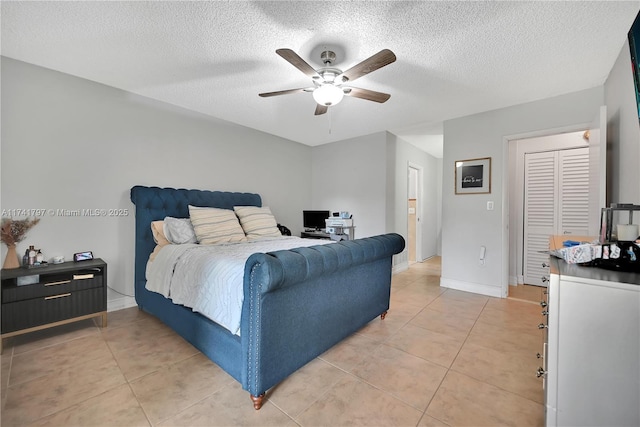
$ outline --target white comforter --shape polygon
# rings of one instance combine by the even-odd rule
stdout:
[[[305,247],[333,242],[326,240],[303,239],[298,237],[284,237],[266,238],[249,242],[212,245],[186,244],[178,245],[167,245],[160,250],[154,261],[148,263],[146,274],[147,279],[146,288],[151,291],[157,292],[171,299],[174,303],[184,305],[204,315],[239,336],[240,331],[240,322],[243,298],[243,284],[244,266],[249,256],[254,253]]]

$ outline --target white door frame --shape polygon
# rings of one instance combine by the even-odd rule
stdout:
[[[502,245],[504,249],[502,255],[501,293],[504,298],[508,297],[509,283],[509,255],[512,250],[517,250],[517,248],[511,248],[509,236],[510,232],[509,227],[509,201],[510,187],[509,164],[509,144],[514,141],[522,139],[534,138],[555,135],[563,133],[583,131],[585,129],[589,129],[592,123],[582,123],[573,125],[557,128],[527,132],[520,134],[508,135],[503,137],[503,141],[502,154],[503,158],[502,171],[502,181],[503,185],[502,198],[502,215],[501,219],[502,223]]]
[[[423,262],[422,249],[422,232],[423,196],[423,167],[412,162],[408,162],[407,171],[408,180],[407,181],[407,196],[409,193],[409,189],[411,184],[410,180],[411,174],[411,169],[416,170],[417,174],[416,185],[416,256],[416,262]],[[406,213],[405,218],[408,218],[408,201],[409,197],[406,198],[405,205]],[[409,232],[408,221],[407,223],[407,237]]]

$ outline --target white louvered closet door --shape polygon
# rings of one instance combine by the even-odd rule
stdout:
[[[558,198],[558,165],[557,152],[543,152],[541,153],[526,153],[525,158],[524,231],[524,246],[523,275],[525,284],[543,285],[542,277],[548,274],[548,269],[541,266],[548,261],[548,255],[543,253],[549,249],[549,236],[555,233],[558,223],[558,219],[556,202]]]
[[[587,148],[566,150],[558,152],[559,158],[559,171],[560,177],[559,198],[558,202],[559,208],[559,227],[556,234],[568,235],[585,236],[589,234],[589,149]]]
[[[546,286],[541,277],[550,275],[548,267],[543,267],[543,263],[548,263],[549,235],[566,235],[569,240],[571,235],[587,235],[589,218],[589,153],[587,148],[581,148],[551,152],[529,153],[525,155],[524,246],[523,275],[525,284]]]

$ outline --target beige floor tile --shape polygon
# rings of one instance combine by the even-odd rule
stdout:
[[[536,377],[536,370],[542,363],[533,352],[529,353],[501,351],[466,343],[456,358],[451,369],[481,381],[494,385],[503,389],[539,403],[544,403],[542,380]]]
[[[391,284],[392,291],[398,288],[402,288],[406,286],[416,280],[416,275],[412,274],[407,271],[393,275],[392,280],[392,286]]]
[[[167,365],[145,376],[132,381],[130,385],[137,398],[152,424],[165,420],[230,384],[235,380],[201,353],[200,353],[171,365]]]
[[[434,287],[407,285],[408,286],[394,293],[391,300],[392,303],[400,303],[404,305],[413,305],[422,308],[433,302],[440,294],[439,288],[432,288]]]
[[[220,426],[224,427],[235,426],[288,426],[297,427],[296,423],[289,417],[267,400],[260,410],[255,410],[249,396],[249,392],[243,391],[239,383],[235,382],[220,391],[206,398],[158,425],[163,426],[213,427]]]
[[[342,378],[347,374],[343,371],[328,363],[320,359],[315,359],[294,373],[279,384],[269,390],[268,397],[269,401],[275,405],[289,416],[295,419],[299,414],[313,403],[325,393]]]
[[[337,427],[344,426],[415,426],[421,417],[422,412],[384,392],[351,376],[346,376],[320,399],[303,412],[296,420],[302,426],[333,426]]]
[[[421,419],[417,426],[418,427],[448,427],[449,425],[437,419],[425,414]]]
[[[137,307],[131,307],[120,310],[109,312],[107,318],[107,324],[109,329],[117,328],[123,326],[127,326],[134,322],[148,319],[154,317],[140,309],[136,306]]]
[[[432,288],[440,288],[440,274],[435,274],[429,271],[423,271],[415,276],[417,279],[410,283],[411,286],[424,286]],[[446,288],[442,288],[443,292]]]
[[[7,349],[6,352],[0,355],[0,364],[1,368],[0,373],[0,412],[4,409],[9,381],[9,377],[12,359],[12,349]],[[1,419],[1,413],[0,415],[0,421]]]
[[[478,324],[487,324],[510,330],[514,332],[525,334],[542,336],[542,333],[537,325],[543,322],[546,323],[546,319],[541,315],[541,308],[537,313],[533,314],[522,312],[506,311],[487,308],[481,313],[478,319]]]
[[[431,331],[414,325],[410,323],[406,325],[392,337],[386,341],[386,344],[404,351],[410,354],[440,365],[444,367],[449,368],[462,346],[464,340],[462,338]]]
[[[86,336],[100,334],[99,329],[93,322],[91,318],[81,321],[67,324],[41,330],[9,338],[6,342],[7,346],[14,347],[14,354],[18,354],[46,347]]]
[[[13,356],[9,382],[10,386],[35,379],[63,369],[74,367],[100,359],[111,359],[112,357],[105,343],[97,333],[86,336],[46,347],[40,348]]]
[[[540,314],[543,309],[540,305],[540,301],[535,302],[530,302],[511,299],[490,298],[485,308],[518,313],[524,313],[532,315]]]
[[[486,296],[458,290],[452,289],[447,289],[441,296],[443,299],[460,301],[463,302],[484,307],[490,298]]]
[[[541,287],[532,285],[521,285],[513,286],[509,285],[508,297],[511,298],[526,301],[539,302],[542,298],[542,294],[546,289],[545,287]]]
[[[447,335],[456,338],[464,340],[470,332],[476,321],[476,320],[432,309],[428,307],[423,310],[410,321],[411,324],[432,331]]]
[[[198,350],[181,337],[171,332],[165,335],[157,336],[150,335],[136,346],[124,349],[112,349],[113,354],[119,365],[122,372],[129,382],[155,371],[167,365],[173,364],[197,354]]]
[[[160,337],[175,334],[169,327],[163,324],[157,319],[151,316],[146,316],[135,322],[130,322],[126,327],[116,326],[110,325],[101,331],[104,339],[113,351],[123,352],[131,348],[135,348],[148,343],[152,342]]]
[[[322,354],[319,358],[345,371],[349,372],[380,345],[380,341],[369,336],[356,333],[347,338]]]
[[[128,384],[123,384],[85,401],[54,414],[43,418],[35,422],[31,426],[46,427],[75,426],[89,427],[93,426],[100,427],[136,427],[151,426]]]
[[[515,299],[492,298],[439,287],[440,258],[411,265],[409,270],[393,276],[391,307],[385,320],[378,318],[268,391],[265,404],[259,412],[254,410],[248,393],[234,380],[156,318],[135,308],[109,313],[108,327],[100,328],[91,320],[5,340],[1,372],[2,420],[5,425],[91,426],[184,425],[223,426],[240,425],[343,426],[362,425],[425,426],[486,425],[540,425],[543,415],[541,384],[535,375],[543,335],[536,327],[542,320],[540,305]]]
[[[2,414],[2,420],[4,425],[23,425],[47,416],[101,394],[126,382],[118,367],[115,360],[102,357],[84,363],[69,367],[63,370],[52,372],[36,379],[9,387],[5,407]]]
[[[450,370],[425,413],[452,426],[515,426],[519,427],[544,425],[542,405],[511,393],[489,384],[478,381],[467,376]]]
[[[447,372],[445,368],[387,345],[383,345],[360,364],[353,369],[353,374],[382,390],[388,392],[417,409],[423,412]]]
[[[401,312],[390,311],[384,319],[377,318],[368,323],[368,324],[358,331],[359,334],[364,335],[381,342],[387,339],[399,330],[404,325],[410,321],[415,316],[411,314],[405,314]]]
[[[528,328],[514,328],[510,326],[500,326],[478,321],[474,326],[465,342],[500,351],[515,352],[513,351],[530,352],[534,355],[542,349],[543,343],[543,336],[538,330],[532,329],[530,333]]]
[[[477,301],[463,301],[456,299],[441,296],[428,305],[429,309],[438,311],[463,318],[474,320],[478,318],[483,309],[485,304]],[[446,293],[442,295],[446,295]]]

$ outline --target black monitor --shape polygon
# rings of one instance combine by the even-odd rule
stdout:
[[[330,217],[330,210],[303,210],[303,227],[306,229],[321,230],[325,230],[326,226],[325,220]]]

